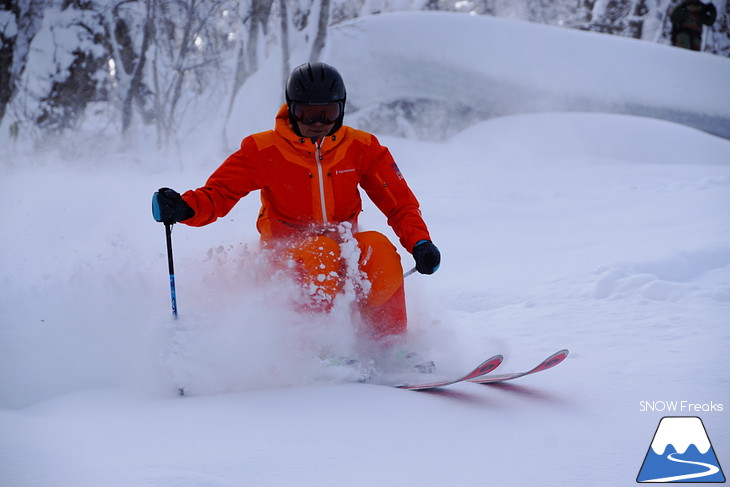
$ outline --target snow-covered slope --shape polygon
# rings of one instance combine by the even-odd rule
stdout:
[[[683,123],[730,139],[730,99],[727,95],[727,81],[730,77],[730,59],[632,39],[535,24],[514,20],[440,12],[403,12],[371,16],[335,26],[330,30],[325,60],[338,67],[347,81],[349,122],[357,126],[380,133],[388,133],[429,140],[446,138],[477,121],[492,117],[524,113],[568,111],[604,112],[647,116]],[[236,148],[241,134],[270,128],[268,119],[252,115],[283,103],[280,59],[275,52],[271,62],[254,75],[239,95],[228,133],[228,145]],[[294,48],[291,63],[308,58],[308,51]]]
[[[29,154],[1,168],[0,187],[5,207],[0,220],[0,486],[57,487],[409,485],[632,486],[664,410],[646,411],[641,401],[684,400],[692,404],[724,404],[723,411],[677,411],[672,414],[701,416],[722,466],[730,463],[729,392],[730,240],[727,216],[730,199],[730,142],[671,122],[615,114],[543,113],[503,117],[475,125],[444,143],[382,137],[418,196],[444,263],[434,276],[413,275],[407,281],[413,347],[435,359],[442,373],[459,373],[491,354],[505,353],[504,371],[522,370],[564,346],[572,353],[559,368],[500,387],[460,384],[438,392],[418,393],[352,382],[349,373],[322,366],[313,355],[321,347],[346,351],[353,341],[341,305],[334,317],[311,324],[277,304],[289,289],[258,286],[254,222],[259,202],[255,196],[243,200],[227,218],[202,229],[174,227],[180,320],[170,320],[163,229],[150,218],[149,197],[161,185],[182,189],[200,185],[220,161],[218,147],[199,148],[167,165],[147,153],[105,168],[92,161],[57,162],[44,154]],[[423,58],[451,59],[463,76],[441,88],[439,97],[468,92],[482,75],[452,51],[435,53],[428,43],[421,52],[411,45],[388,71],[395,81],[415,76]],[[675,65],[693,66],[695,58],[679,50],[624,49],[626,40],[586,34],[607,61],[622,56],[635,67],[659,55]],[[471,36],[485,46],[496,28],[516,46],[525,35],[508,38],[517,29],[539,39],[549,53],[569,49],[540,26],[496,22]],[[378,57],[337,57],[334,49],[329,53],[344,73],[354,103],[370,95],[358,70]],[[342,29],[373,52],[398,51],[384,32],[373,32],[365,21]],[[361,223],[392,235],[377,210],[367,205]],[[666,84],[635,83],[659,105]],[[594,79],[596,99],[612,89],[612,80]],[[260,99],[270,98],[273,123],[276,81]],[[191,392],[184,400],[174,394],[179,384]],[[512,58],[491,61],[509,71]],[[567,68],[557,63],[555,76]]]
[[[543,111],[598,111],[652,116],[686,123],[730,138],[730,98],[727,94],[730,66],[728,59],[626,38],[607,39],[606,35],[481,16],[468,16],[452,13],[417,12],[380,15],[342,25],[332,30],[328,53],[334,65],[343,67],[343,75],[350,80],[350,99],[354,106],[364,108],[406,99],[444,102],[487,116]],[[435,133],[448,128],[448,122],[430,119],[437,113],[428,112],[417,118]],[[366,109],[362,122],[376,124],[369,121]]]

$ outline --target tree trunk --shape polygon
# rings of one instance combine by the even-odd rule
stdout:
[[[15,35],[0,34],[0,40],[3,44],[0,48],[0,121],[2,120],[9,104],[18,91],[25,87],[18,87],[18,82],[25,70],[30,53],[30,45],[43,24],[43,14],[49,0],[28,0],[24,1],[12,0],[0,0],[0,12],[4,11],[15,19],[6,18],[6,22],[15,22]]]
[[[185,65],[187,61],[189,52],[193,41],[195,22],[195,13],[197,5],[196,0],[190,0],[187,6],[186,13],[186,19],[184,27],[182,39],[180,43],[177,58],[174,65],[174,81],[172,89],[172,95],[167,102],[168,108],[164,114],[165,120],[165,127],[168,132],[172,130],[176,114],[176,109],[182,93],[182,88],[186,75],[187,70]]]
[[[288,12],[286,4],[287,0],[279,0],[280,8],[280,23],[281,35],[282,57],[282,78],[285,82],[288,78],[290,68],[290,52],[289,45]]]
[[[225,120],[229,119],[233,109],[236,96],[239,90],[250,76],[258,70],[258,51],[260,31],[260,27],[268,18],[273,2],[272,0],[253,0],[247,17],[242,20],[241,31],[247,31],[248,35],[246,40],[241,42],[238,50],[236,66],[235,72]],[[280,0],[283,3],[287,0]]]
[[[151,39],[154,34],[154,24],[156,4],[156,0],[150,0],[146,2],[147,8],[143,37],[138,59],[131,77],[127,92],[124,98],[122,108],[122,133],[125,134],[131,125],[133,114],[133,103],[135,99],[141,95],[141,90],[147,56],[146,55]]]
[[[319,61],[326,42],[326,38],[330,14],[330,0],[321,0],[318,24],[316,36],[313,43],[309,61],[311,62],[315,62]]]
[[[16,35],[12,36],[5,36],[3,32],[0,32],[0,122],[3,119],[7,106],[14,92],[14,81],[12,76],[13,54],[15,49]]]

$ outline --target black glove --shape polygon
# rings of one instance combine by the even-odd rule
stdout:
[[[179,193],[169,188],[161,188],[153,195],[152,206],[153,216],[156,221],[173,224],[185,220],[194,216],[195,212],[183,199]]]
[[[431,241],[425,240],[420,240],[414,247],[412,253],[416,263],[416,270],[422,274],[433,274],[439,267],[441,258],[439,250]]]

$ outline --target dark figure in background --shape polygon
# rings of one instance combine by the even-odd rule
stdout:
[[[672,24],[672,31],[671,35],[672,45],[697,51],[701,51],[703,25],[711,26],[715,21],[717,14],[716,7],[711,3],[706,4],[699,0],[687,0],[678,5],[672,12],[670,17]]]

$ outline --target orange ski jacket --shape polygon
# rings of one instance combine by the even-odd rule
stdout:
[[[287,106],[283,105],[277,114],[275,129],[251,135],[243,139],[240,149],[228,157],[201,188],[184,193],[183,198],[195,211],[195,216],[181,222],[193,226],[203,226],[225,216],[240,199],[255,190],[260,190],[262,205],[256,226],[264,240],[284,238],[325,233],[341,222],[351,222],[356,233],[358,215],[363,210],[358,184],[384,214],[405,249],[410,252],[418,241],[431,238],[419,209],[419,204],[403,177],[388,149],[380,145],[376,136],[344,125],[334,134],[314,142],[296,135],[290,127]]]

